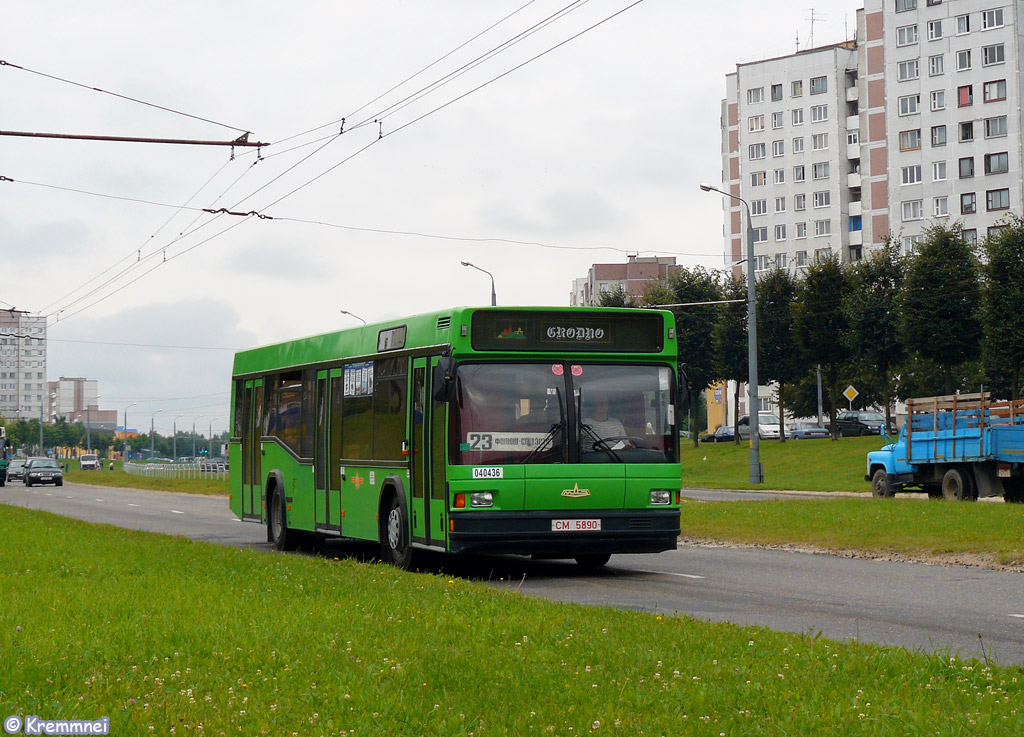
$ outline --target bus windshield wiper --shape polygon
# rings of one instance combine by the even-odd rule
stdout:
[[[597,434],[590,425],[586,424],[581,421],[579,426],[594,440],[592,448],[606,453],[617,463],[623,463],[622,459],[615,453],[606,440]]]
[[[528,453],[520,462],[522,464],[528,463],[541,451],[547,447],[548,443],[552,441],[556,433],[565,428],[565,421],[563,418],[560,422],[553,424],[547,433],[537,446]]]

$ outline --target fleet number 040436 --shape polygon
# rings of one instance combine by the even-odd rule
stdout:
[[[551,521],[551,530],[554,532],[570,532],[593,531],[601,531],[601,519],[556,519]]]

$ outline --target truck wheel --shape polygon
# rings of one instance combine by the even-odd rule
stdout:
[[[967,471],[959,468],[950,468],[944,475],[942,481],[942,495],[946,500],[955,501],[971,501],[977,498],[974,488],[973,480]]]
[[[874,472],[872,479],[872,495],[876,498],[890,498],[894,497],[897,490],[896,486],[890,483],[888,475],[884,469],[880,468]]]
[[[1024,503],[1024,480],[1020,479],[1015,479],[1011,480],[1003,479],[1004,495],[1004,503],[1011,503],[1020,504]]]

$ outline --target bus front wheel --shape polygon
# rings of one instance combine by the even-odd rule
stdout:
[[[411,570],[413,561],[413,549],[409,540],[407,515],[397,493],[392,493],[387,508],[382,543],[384,559],[403,570]]]
[[[271,541],[278,550],[285,551],[294,550],[296,546],[296,533],[288,529],[284,496],[275,490],[269,509],[269,515],[268,524],[270,532]]]
[[[611,556],[607,553],[596,553],[594,554],[584,554],[575,556],[575,560],[578,565],[585,568],[597,568],[606,565],[609,561]]]

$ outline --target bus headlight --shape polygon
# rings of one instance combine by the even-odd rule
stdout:
[[[669,505],[671,502],[671,492],[668,490],[651,490],[650,495],[650,505]]]
[[[470,501],[471,507],[476,508],[484,508],[493,506],[493,493],[489,491],[484,492],[475,492],[471,494]]]

